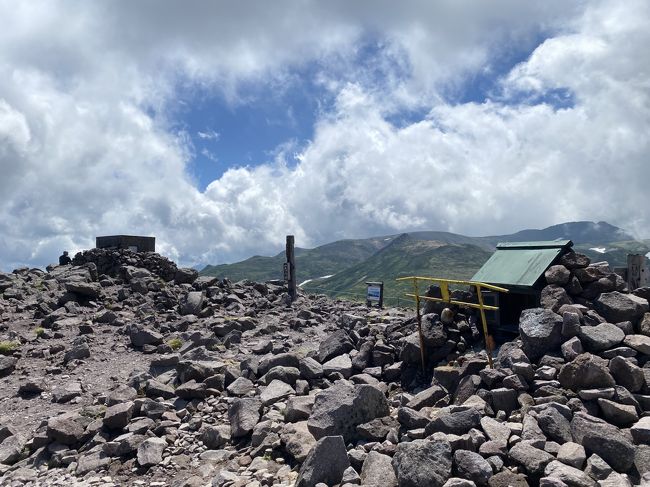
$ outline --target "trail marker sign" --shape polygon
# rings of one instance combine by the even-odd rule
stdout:
[[[367,288],[366,303],[369,307],[376,303],[379,308],[383,308],[383,282],[366,282]]]

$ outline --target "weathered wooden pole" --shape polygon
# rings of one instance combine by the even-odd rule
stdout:
[[[288,276],[287,277],[288,291],[291,301],[295,300],[297,296],[297,288],[296,281],[295,264],[294,241],[294,235],[286,235],[286,254],[287,264],[286,262]]]
[[[646,256],[642,254],[627,254],[627,282],[629,290],[631,291],[640,287],[643,287],[648,285],[650,281],[650,277],[646,263]]]

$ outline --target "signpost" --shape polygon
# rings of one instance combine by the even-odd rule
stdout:
[[[287,282],[289,295],[292,301],[296,300],[297,294],[295,266],[294,241],[294,235],[286,235],[286,257],[287,261],[284,265],[284,277]]]
[[[383,282],[366,282],[367,288],[366,304],[370,307],[375,303],[377,303],[378,307],[383,309]]]

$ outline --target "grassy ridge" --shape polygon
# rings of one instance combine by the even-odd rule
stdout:
[[[593,262],[607,260],[612,267],[625,267],[628,253],[650,253],[650,240],[636,241],[622,230],[606,223],[575,222],[557,225],[540,230],[525,230],[514,234],[488,237],[469,237],[446,232],[416,232],[365,239],[341,240],[312,249],[296,248],[297,283],[307,282],[302,287],[307,291],[359,299],[364,299],[367,281],[384,281],[386,297],[395,297],[411,291],[410,283],[396,283],[395,278],[416,275],[456,279],[470,279],[491,255],[498,242],[513,241],[572,239],[576,250],[589,256]],[[283,265],[286,255],[282,252],[272,257],[255,256],[238,263],[204,267],[200,274],[229,278],[234,281],[245,279],[260,281],[283,278]],[[605,247],[604,254],[592,249]]]

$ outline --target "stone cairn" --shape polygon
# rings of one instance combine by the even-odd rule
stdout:
[[[19,412],[8,419],[0,406],[0,485],[72,485],[78,481],[91,485],[336,486],[438,487],[485,486],[650,486],[650,288],[627,291],[623,282],[602,263],[591,264],[584,255],[570,253],[547,271],[540,307],[522,312],[518,339],[500,345],[493,369],[488,368],[474,316],[429,305],[422,320],[427,367],[420,369],[420,343],[412,310],[368,310],[364,305],[303,294],[291,305],[283,286],[200,277],[192,269],[176,269],[156,255],[94,250],[76,255],[74,266],[52,266],[48,272],[24,269],[0,276],[0,341],[14,340],[18,348],[0,357],[3,394],[39,401],[46,414],[33,431],[23,430]],[[92,369],[99,373],[116,353],[121,364],[135,363],[123,381],[103,390],[89,390],[81,377],[67,382],[59,378]],[[42,326],[39,338],[27,338],[20,324]],[[115,342],[106,353],[108,338]]]

